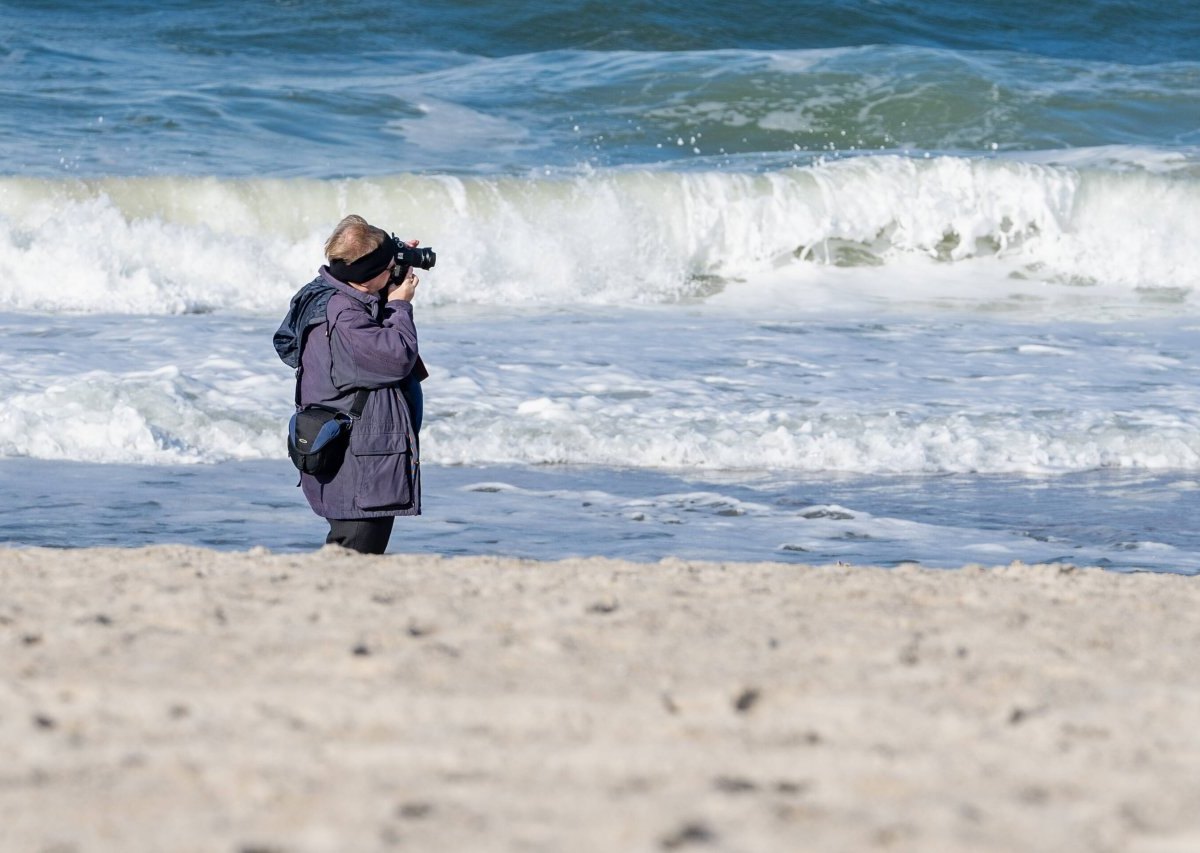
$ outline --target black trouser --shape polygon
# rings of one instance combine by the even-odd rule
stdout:
[[[355,551],[368,554],[383,554],[387,548],[395,518],[391,516],[362,519],[327,519],[331,529],[326,540],[326,544],[336,544]]]

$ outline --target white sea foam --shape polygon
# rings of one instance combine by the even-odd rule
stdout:
[[[449,421],[432,420],[425,443],[432,458],[445,463],[599,464],[608,466],[686,470],[755,470],[872,473],[1058,473],[1110,468],[1161,470],[1200,470],[1200,418],[1169,418],[1157,428],[1130,427],[1121,416],[1099,411],[1021,418],[1004,411],[951,414],[841,411],[802,416],[782,411],[699,410],[693,413],[608,404],[586,397],[570,402],[539,399],[519,404],[515,414],[505,409]]]
[[[330,225],[347,212],[359,212],[438,249],[440,265],[425,278],[425,305],[542,305],[657,303],[743,288],[782,272],[801,280],[811,268],[878,266],[881,280],[894,265],[921,259],[936,278],[936,267],[962,267],[950,296],[970,298],[974,266],[1035,282],[1133,292],[1159,291],[1188,308],[1200,279],[1200,180],[1190,173],[1078,168],[1011,160],[877,156],[766,173],[612,171],[537,177],[404,176],[346,181],[149,178],[69,182],[0,178],[0,309],[135,314],[226,312],[275,313],[297,286],[312,276]],[[894,286],[875,294],[904,300],[909,294]]]
[[[576,464],[638,469],[757,472],[936,473],[1064,473],[1104,468],[1200,471],[1200,401],[1187,321],[1145,321],[1139,326],[1008,325],[988,319],[937,323],[902,317],[879,323],[846,324],[834,318],[792,322],[738,319],[723,311],[697,312],[661,308],[542,316],[524,321],[511,315],[481,322],[421,322],[422,349],[433,373],[428,384],[422,452],[428,462],[448,464]],[[34,325],[9,314],[10,367],[0,378],[0,456],[162,464],[281,458],[292,399],[291,373],[269,351],[270,318],[231,320],[218,315],[159,318],[53,317]]]
[[[425,459],[439,464],[575,464],[670,470],[880,473],[1060,473],[1108,468],[1200,471],[1200,417],[1164,416],[1158,425],[1130,424],[1124,415],[1099,411],[1014,418],[1004,411],[945,414],[847,410],[803,416],[783,410],[698,409],[688,413],[668,408],[609,403],[587,395],[573,400],[530,399],[513,406],[493,395],[491,405],[454,397],[452,383],[441,382],[422,437]],[[230,407],[212,394],[196,393],[196,384],[168,369],[118,377],[93,371],[39,392],[11,396],[0,414],[0,456],[150,464],[205,463],[281,457],[286,410],[276,398],[271,415]],[[456,405],[466,409],[447,417]]]
[[[436,246],[441,262],[424,279],[418,300],[422,350],[433,372],[422,440],[426,460],[451,464],[576,464],[671,470],[890,473],[1061,473],[1103,468],[1200,471],[1200,378],[1192,355],[1200,252],[1199,183],[1190,173],[1079,168],[1004,160],[866,158],[769,173],[610,172],[534,178],[402,177],[345,182],[133,179],[70,183],[0,178],[0,307],[7,365],[0,378],[0,456],[161,464],[281,457],[292,379],[270,350],[270,336],[292,292],[310,276],[330,222],[352,209]],[[1110,306],[1122,300],[1147,307],[1137,322]]]
[[[146,371],[131,371],[123,374],[94,370],[62,378],[38,390],[7,395],[0,416],[0,456],[25,456],[45,459],[152,464],[171,464],[267,458],[280,455],[279,420],[262,412],[256,399],[235,400],[236,383],[226,382],[217,386],[183,374],[175,367],[167,367]]]

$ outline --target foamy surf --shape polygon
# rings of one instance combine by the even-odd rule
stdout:
[[[835,318],[783,321],[746,319],[727,312],[649,308],[545,314],[532,324],[507,313],[484,319],[422,322],[422,350],[431,369],[421,449],[425,462],[447,465],[568,465],[754,477],[769,474],[1066,474],[1097,470],[1200,471],[1200,406],[1195,399],[1196,369],[1186,352],[1195,331],[1187,320],[1118,324],[1039,324],[917,319],[903,315],[867,322]],[[11,367],[0,379],[0,456],[161,466],[281,458],[287,417],[292,407],[292,376],[269,348],[274,318],[174,317],[56,317],[7,329]]]
[[[329,223],[354,210],[436,247],[442,260],[421,295],[424,305],[618,305],[699,299],[792,270],[800,280],[810,268],[875,268],[879,278],[912,259],[964,267],[952,296],[971,298],[971,265],[981,263],[1014,280],[1124,292],[1156,291],[1192,310],[1192,292],[1200,282],[1200,178],[1190,169],[1076,167],[1002,158],[863,156],[764,173],[615,170],[522,177],[398,176],[341,181],[124,178],[74,181],[0,178],[0,307],[4,310],[144,314],[276,312],[298,285],[312,276]],[[891,296],[908,298],[901,286]]]

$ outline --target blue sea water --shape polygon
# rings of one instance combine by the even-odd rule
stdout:
[[[0,510],[0,542],[59,546],[183,541],[229,548],[307,549],[323,538],[280,455],[291,382],[268,342],[292,292],[311,277],[331,224],[352,211],[439,250],[415,305],[430,370],[423,449],[428,514],[398,527],[392,550],[556,556],[594,554],[952,565],[1059,559],[1126,570],[1200,572],[1200,541],[1189,525],[1200,488],[1200,399],[1194,341],[1200,325],[1200,8],[1194,2],[972,3],[965,2],[739,3],[325,3],[255,0],[230,11],[180,0],[158,3],[0,3]]]

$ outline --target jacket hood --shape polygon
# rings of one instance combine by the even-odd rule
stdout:
[[[273,337],[274,347],[282,361],[290,367],[295,368],[299,367],[301,348],[304,337],[309,328],[326,320],[326,311],[329,299],[338,290],[322,276],[318,278],[303,287],[293,296],[287,314]]]

